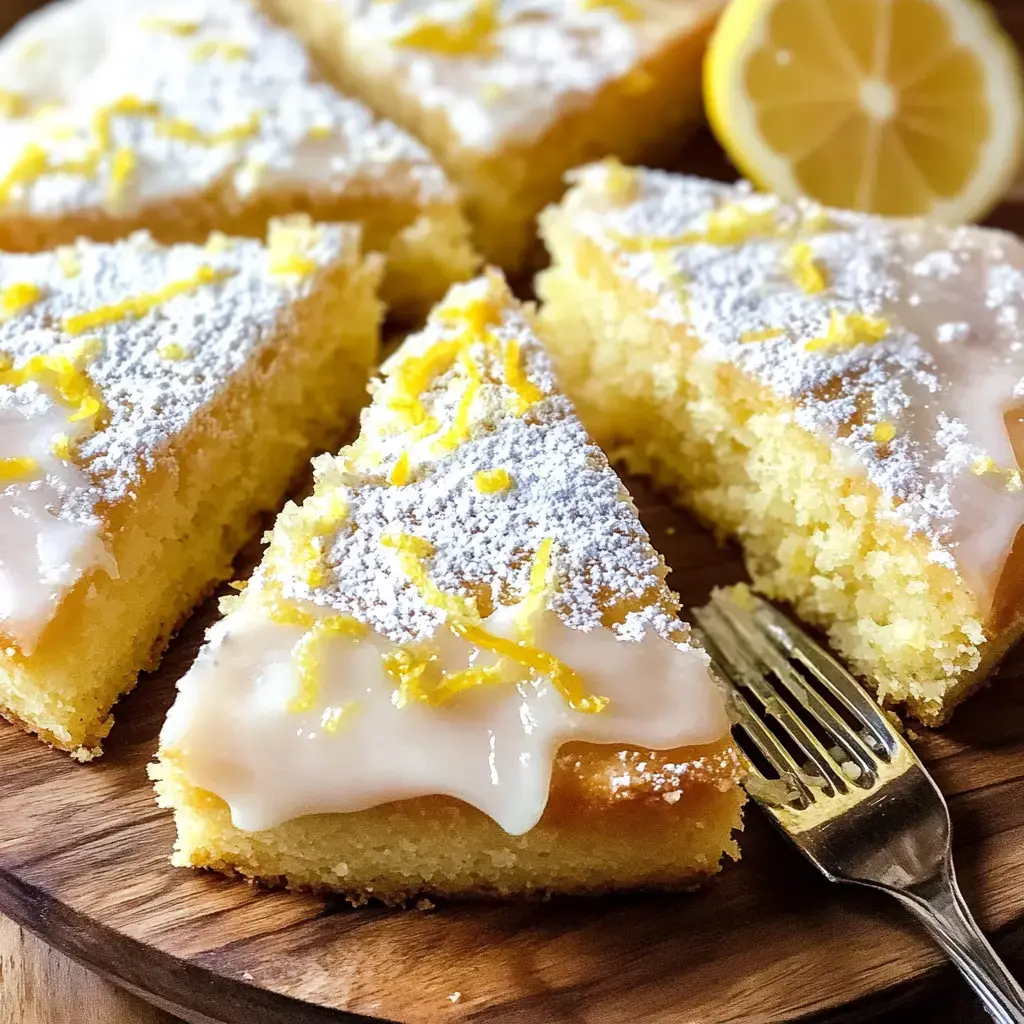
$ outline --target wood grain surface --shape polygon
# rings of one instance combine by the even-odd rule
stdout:
[[[187,667],[216,608],[211,601],[188,623],[159,670],[119,707],[107,757],[84,768],[0,724],[0,910],[14,921],[0,921],[0,1024],[166,1024],[172,1017],[122,996],[19,928],[18,922],[99,975],[194,1023],[249,1024],[361,1020],[677,1024],[766,1024],[784,1021],[981,1024],[985,1017],[927,940],[884,899],[826,885],[750,810],[742,859],[701,892],[687,896],[648,895],[524,906],[476,903],[405,912],[347,906],[307,895],[259,891],[241,883],[170,868],[166,861],[174,831],[168,815],[156,808],[145,774],[176,679]],[[1018,654],[942,733],[924,733],[914,742],[950,798],[958,868],[967,898],[1019,976],[1024,972],[1024,658]],[[671,581],[687,603],[702,601],[712,585],[743,578],[738,559],[636,482],[629,480],[646,524],[675,571]],[[735,175],[706,133],[689,148],[684,169],[725,179]],[[1024,232],[1024,184],[990,222]],[[999,15],[1018,40],[1024,39],[1024,1],[998,0]],[[0,1],[0,32],[37,4],[31,0]]]
[[[347,1014],[414,1022],[647,1022],[661,1024],[780,1021],[805,1017],[873,998],[873,1005],[915,995],[906,986],[931,976],[942,960],[922,935],[888,903],[823,882],[751,810],[742,859],[702,892],[679,896],[645,895],[527,905],[486,903],[446,904],[427,912],[360,909],[309,895],[262,891],[221,877],[170,868],[166,859],[174,836],[170,817],[155,806],[145,773],[177,677],[188,665],[215,610],[211,602],[187,624],[161,668],[120,705],[107,755],[96,765],[79,767],[14,729],[0,727],[0,909],[86,965],[192,1021],[305,1022],[354,1019]],[[1003,930],[1024,920],[1024,665],[1017,658],[940,733],[921,735],[916,744],[951,800],[963,888],[986,929]],[[712,585],[742,578],[739,560],[636,481],[628,481],[654,539],[675,571],[670,579],[688,604],[703,601]]]
[[[174,1024],[176,1019],[88,971],[12,921],[0,917],[0,1024],[144,1024]]]

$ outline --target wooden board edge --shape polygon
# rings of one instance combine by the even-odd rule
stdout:
[[[312,1004],[225,976],[131,938],[69,907],[41,888],[25,882],[6,869],[0,867],[0,912],[81,966],[142,999],[193,1024],[289,1024],[394,1024],[385,1020]],[[179,999],[182,992],[191,994],[189,1005],[183,1005]]]

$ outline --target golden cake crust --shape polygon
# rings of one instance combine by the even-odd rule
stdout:
[[[255,834],[242,832],[231,825],[228,807],[218,796],[191,786],[172,752],[162,752],[160,761],[149,767],[161,805],[174,808],[180,832],[174,864],[219,871],[273,887],[340,894],[356,906],[372,900],[401,907],[423,895],[537,900],[554,894],[600,896],[626,887],[678,891],[696,889],[720,870],[723,837],[741,829],[743,764],[731,743],[671,751],[610,750],[579,743],[562,748],[555,762],[548,805],[538,824],[524,837],[510,837],[478,810],[448,796],[421,797],[352,814],[317,815]],[[386,847],[403,846],[439,872],[431,877],[401,877],[399,870],[360,871],[357,859],[368,852],[352,839],[361,835]],[[445,864],[438,842],[453,846],[461,863]],[[482,848],[488,851],[489,868],[466,869]],[[728,837],[723,855],[739,859],[738,845]],[[605,864],[590,854],[604,845],[610,849]],[[359,879],[347,886],[346,878],[359,872]]]

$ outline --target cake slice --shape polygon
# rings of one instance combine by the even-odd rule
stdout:
[[[421,893],[457,896],[600,891],[633,886],[690,887],[717,871],[723,854],[734,855],[742,795],[723,702],[702,651],[692,646],[664,578],[667,570],[637,519],[633,502],[558,390],[528,311],[517,305],[498,276],[455,287],[421,334],[410,337],[385,366],[358,440],[339,455],[315,460],[316,492],[300,507],[288,506],[275,526],[267,555],[242,596],[226,599],[225,617],[214,625],[168,716],[153,773],[162,805],[174,808],[178,834],[174,863],[231,872],[272,883],[339,891],[358,903],[372,897],[394,904]]]
[[[558,372],[596,438],[636,471],[650,474],[717,530],[740,539],[756,586],[825,630],[837,651],[877,689],[879,698],[928,724],[939,724],[982,679],[1022,631],[1024,493],[1018,461],[1024,451],[1024,245],[1009,235],[973,227],[952,230],[921,222],[891,221],[753,194],[749,188],[603,164],[582,169],[563,204],[545,213],[542,227],[555,264],[538,282]]]
[[[82,760],[95,756],[112,723],[111,708],[143,669],[153,667],[174,629],[215,582],[230,574],[233,555],[254,530],[257,513],[274,508],[309,455],[340,435],[357,414],[378,343],[381,308],[376,298],[380,259],[361,255],[358,228],[293,221],[272,224],[268,244],[215,237],[208,246],[160,247],[142,233],[113,245],[82,242],[56,253],[0,256],[0,714]]]
[[[536,246],[535,219],[542,208],[562,195],[564,172],[585,161],[613,153],[628,161],[649,163],[674,155],[701,114],[700,81],[702,50],[725,0],[459,0],[318,0],[261,0],[266,8],[296,31],[312,49],[328,77],[424,141],[461,188],[481,252],[512,274],[527,268]]]
[[[59,0],[27,19],[0,44],[0,249],[35,252],[85,236],[110,241],[143,227],[164,243],[204,241],[211,230],[262,238],[270,218],[302,211],[322,221],[362,222],[365,246],[389,257],[383,297],[402,315],[423,314],[453,281],[469,277],[477,264],[454,187],[423,146],[394,125],[376,118],[366,106],[315,80],[310,62],[300,44],[243,0]]]

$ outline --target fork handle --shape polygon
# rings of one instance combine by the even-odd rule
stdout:
[[[927,882],[905,888],[883,887],[917,917],[962,973],[980,999],[991,1018],[999,1024],[1024,1024],[1024,992],[982,933],[965,902],[957,884],[951,860],[947,857],[940,872]]]

